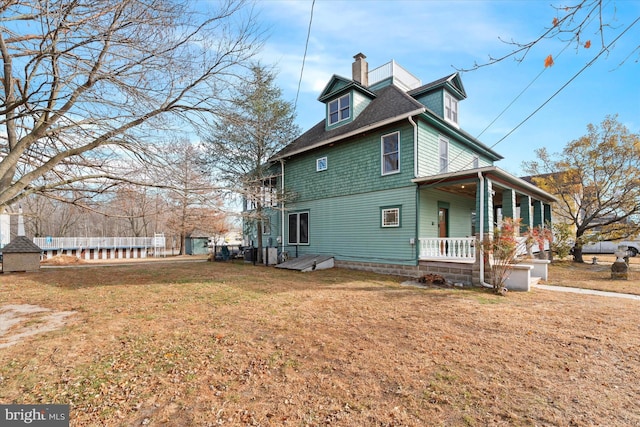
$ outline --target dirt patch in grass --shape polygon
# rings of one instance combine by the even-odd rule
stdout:
[[[55,265],[59,266],[64,265],[73,265],[84,264],[83,260],[75,256],[63,255],[56,255],[56,256],[42,260],[40,265]]]
[[[73,323],[0,350],[0,400],[5,403],[71,403],[71,425],[202,425],[325,425],[348,426],[501,425],[552,426],[639,425],[640,371],[640,305],[635,301],[536,290],[500,297],[483,290],[434,289],[400,286],[403,279],[341,269],[324,270],[306,274],[244,264],[203,262],[49,269],[34,273],[0,277],[0,304],[34,304],[56,311],[76,311]]]
[[[68,317],[75,313],[73,311],[53,312],[49,309],[34,305],[27,304],[13,305],[8,305],[0,306],[0,349],[5,348],[18,343],[28,337],[62,328],[66,323]]]

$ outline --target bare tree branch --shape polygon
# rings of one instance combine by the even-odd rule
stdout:
[[[126,176],[116,171],[125,167],[132,172],[133,166],[124,164],[153,157],[153,150],[148,150],[157,140],[165,140],[170,132],[213,119],[225,106],[231,84],[259,47],[259,33],[252,10],[242,0],[211,3],[161,0],[15,0],[0,5],[0,56],[3,62],[0,101],[0,210],[28,195],[40,192],[47,194],[56,189],[104,190],[97,182],[108,181],[145,183],[145,176]],[[206,5],[217,5],[217,10],[207,10]]]

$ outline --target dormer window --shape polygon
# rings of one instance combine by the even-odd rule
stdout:
[[[328,103],[328,124],[332,125],[342,121],[350,118],[350,94],[347,94],[335,100]]]
[[[448,93],[445,92],[444,97],[444,101],[445,109],[444,107],[445,115],[445,119],[450,121],[458,125],[458,101]]]

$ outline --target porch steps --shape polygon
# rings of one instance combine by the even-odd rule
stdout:
[[[333,268],[334,266],[334,260],[333,256],[327,255],[319,255],[307,254],[284,262],[276,265],[276,268],[281,268],[305,272],[309,272],[315,270]]]
[[[537,285],[541,279],[543,278],[539,277],[532,276],[530,279],[530,286],[532,286]]]

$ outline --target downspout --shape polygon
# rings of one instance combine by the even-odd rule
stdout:
[[[493,288],[493,286],[485,282],[484,261],[483,245],[482,244],[484,237],[484,178],[482,172],[478,171],[479,185],[480,186],[479,191],[480,192],[479,199],[479,223],[479,244],[480,252],[479,256],[480,272],[480,284],[485,287]]]
[[[417,263],[417,268],[419,273],[419,201],[420,203],[419,192],[420,186],[416,184],[416,197],[415,222],[416,226],[414,238],[414,245],[415,256]],[[408,119],[413,128],[414,161],[414,178],[417,178],[419,170],[418,165],[418,133],[417,124],[413,120],[413,119],[410,115]]]
[[[285,219],[285,199],[284,194],[285,186],[284,182],[285,174],[284,159],[280,158],[281,172],[281,189],[282,193],[281,204],[281,225],[280,229],[281,233],[280,232],[281,238],[281,254],[284,254],[285,250],[285,246],[284,233],[285,227],[284,223]]]
[[[419,161],[418,152],[418,140],[417,125],[413,120],[413,119],[410,115],[408,118],[409,121],[413,127],[413,134],[414,156],[414,178],[417,178],[419,170],[418,165],[418,159]]]

